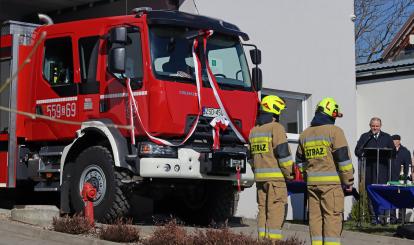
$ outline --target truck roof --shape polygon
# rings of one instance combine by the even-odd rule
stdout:
[[[224,33],[228,34],[241,36],[245,41],[249,40],[248,35],[240,30],[236,25],[214,18],[177,11],[154,10],[147,13],[148,24],[159,24],[174,25],[194,27],[200,29],[212,29],[218,32]]]
[[[245,41],[249,40],[249,36],[240,30],[236,25],[217,19],[209,17],[191,14],[178,11],[156,10],[149,10],[151,11],[145,12],[148,25],[170,25],[190,27],[206,30],[211,29],[217,32],[232,35],[240,36]],[[46,28],[50,30],[70,31],[75,28],[77,31],[81,31],[82,29],[95,28],[106,22],[113,23],[131,20],[141,17],[141,15],[129,15],[125,16],[117,16],[98,18],[59,23],[49,26],[41,26],[40,29]],[[79,25],[73,25],[75,24],[83,24],[83,28],[79,28]]]

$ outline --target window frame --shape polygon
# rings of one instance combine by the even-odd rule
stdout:
[[[42,58],[42,75],[43,79],[47,82],[50,87],[53,88],[64,86],[70,86],[74,84],[75,84],[75,61],[73,56],[74,54],[74,44],[73,39],[71,35],[66,35],[62,36],[54,36],[46,39],[44,42]],[[49,75],[49,79],[47,78],[45,74],[46,64],[46,58],[47,42],[51,40],[55,40],[58,39],[68,39],[70,43],[70,45],[71,51],[70,51],[72,74],[72,80],[67,83],[60,83],[54,84],[50,81],[51,75],[50,73]]]
[[[138,42],[141,56],[137,58],[139,58],[140,66],[141,64],[140,70],[141,76],[139,77],[131,78],[131,86],[133,90],[139,89],[143,86],[142,85],[144,78],[144,63],[145,61],[143,56],[144,56],[143,34],[142,29],[140,26],[133,24],[135,25],[127,26],[127,35],[136,31],[138,34],[139,38]],[[108,42],[107,50],[107,54],[108,54],[111,49],[115,47],[125,47],[126,51],[126,60],[128,57],[128,50],[127,46],[132,44],[111,44]],[[122,74],[112,73],[108,68],[109,63],[108,59],[110,57],[106,54],[106,71],[114,78],[119,79],[117,80],[122,80],[123,79],[119,76]],[[113,26],[108,30],[110,30],[120,26]],[[126,62],[125,65],[127,66]],[[126,75],[126,70],[125,73]]]
[[[308,100],[310,96],[309,94],[305,94],[301,93],[286,91],[279,90],[269,89],[264,88],[261,93],[261,96],[272,95],[276,95],[282,98],[285,98],[299,100],[301,101],[302,112],[301,115],[302,121],[297,123],[301,123],[302,129],[303,130],[298,133],[287,133],[288,141],[293,143],[297,143],[298,142],[300,133],[307,127],[308,104]],[[286,109],[289,110],[289,108]]]

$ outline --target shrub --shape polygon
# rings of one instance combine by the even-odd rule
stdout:
[[[140,230],[132,225],[132,220],[130,219],[125,221],[121,218],[115,220],[114,224],[104,226],[99,233],[99,238],[105,240],[116,242],[138,242],[140,239]]]
[[[229,245],[233,244],[240,245],[269,245],[274,244],[281,245],[301,245],[306,244],[302,241],[299,241],[296,237],[290,238],[285,241],[277,241],[274,243],[270,240],[257,240],[251,236],[240,233],[234,233],[227,228],[217,229],[208,229],[205,231],[198,229],[189,234],[173,220],[163,226],[157,227],[152,236],[142,241],[142,245],[215,245]]]
[[[270,240],[262,240],[258,241],[254,238],[250,236],[246,236],[245,234],[241,233],[237,234],[232,232],[227,228],[220,229],[209,229],[204,232],[200,230],[196,231],[193,237],[193,244],[196,245],[204,245],[204,244],[208,245],[223,244],[252,245],[256,244],[265,245],[270,245],[272,244]]]
[[[75,234],[83,234],[89,232],[93,227],[86,218],[78,214],[76,214],[72,217],[66,216],[58,218],[54,217],[52,222],[53,228],[56,231],[64,233]]]
[[[191,245],[191,236],[188,236],[186,231],[180,226],[178,225],[176,220],[171,220],[171,221],[167,223],[163,226],[160,226],[156,228],[152,236],[147,239],[143,240],[142,243],[144,245]]]

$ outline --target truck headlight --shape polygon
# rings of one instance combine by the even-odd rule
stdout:
[[[144,142],[142,143],[141,143],[139,148],[139,152],[141,156],[150,157],[168,157],[177,158],[178,154],[177,149],[169,146],[165,146],[154,144],[156,143],[148,142]]]

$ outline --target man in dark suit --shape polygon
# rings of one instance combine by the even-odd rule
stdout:
[[[403,166],[403,173],[406,178],[408,177],[409,166],[412,164],[411,155],[410,151],[405,147],[401,144],[401,139],[400,135],[393,135],[392,137],[394,144],[396,148],[396,156],[393,162],[391,170],[391,180],[394,181],[399,181],[401,166]],[[405,215],[405,209],[400,209],[399,212],[399,217],[397,221],[396,214],[396,210],[394,209],[395,210],[391,210],[390,217],[390,223],[394,224],[402,221],[402,216]]]
[[[366,148],[386,148],[393,149],[395,152],[395,147],[392,139],[390,135],[382,131],[381,130],[382,123],[380,118],[374,116],[370,121],[370,131],[363,133],[357,143],[355,150],[355,155],[360,158],[363,156],[364,150]],[[366,161],[365,184],[368,185],[376,182],[376,159],[368,158]],[[388,171],[383,171],[388,169],[388,159],[380,159],[379,164],[378,184],[386,184],[388,180]]]
[[[358,141],[355,150],[355,154],[360,160],[364,155],[364,149],[369,148],[387,148],[391,149],[395,151],[395,147],[392,139],[390,135],[382,131],[381,130],[382,123],[380,118],[374,117],[370,120],[369,127],[370,125],[370,130],[362,135]],[[364,156],[366,157],[365,181],[365,187],[371,184],[376,183],[377,179],[377,171],[376,167],[377,161],[376,157]],[[388,162],[388,158],[379,158],[378,184],[386,184],[389,179]],[[372,219],[372,224],[378,224],[378,218],[374,216],[373,207],[369,201],[369,207]]]

